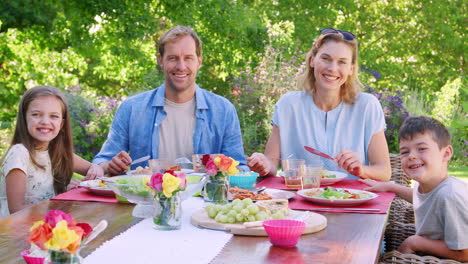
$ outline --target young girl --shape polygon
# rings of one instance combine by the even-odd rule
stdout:
[[[20,102],[15,131],[10,148],[4,158],[0,175],[0,216],[4,216],[22,209],[30,205],[50,198],[69,189],[76,187],[80,182],[76,180],[71,182],[73,171],[87,176],[83,179],[93,179],[103,175],[103,171],[100,166],[92,164],[74,154],[69,113],[66,101],[59,89],[51,86],[37,86],[27,91]]]

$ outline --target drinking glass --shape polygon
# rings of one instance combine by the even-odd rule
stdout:
[[[304,175],[305,165],[305,160],[301,159],[285,159],[287,160],[282,160],[282,166],[283,172],[285,179],[285,184],[287,188],[301,189],[302,185],[302,176]]]
[[[148,161],[149,166],[153,174],[154,173],[161,173],[165,170],[175,165],[174,161],[166,160],[154,159],[152,159]]]
[[[322,173],[323,166],[322,162],[319,160],[312,160],[314,161],[308,163],[305,167],[305,171],[302,180],[303,184],[302,189],[318,188],[320,187],[321,171]]]

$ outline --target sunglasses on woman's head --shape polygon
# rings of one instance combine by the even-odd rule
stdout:
[[[322,29],[321,32],[323,34],[337,33],[341,33],[343,35],[344,39],[350,41],[355,39],[355,35],[350,32],[331,28],[324,28],[326,29]]]

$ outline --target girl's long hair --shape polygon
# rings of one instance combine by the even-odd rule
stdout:
[[[306,71],[299,77],[298,84],[298,88],[312,95],[316,89],[315,82],[314,69],[310,65],[311,60],[317,55],[319,49],[326,43],[332,41],[345,43],[347,45],[351,47],[352,53],[352,64],[354,67],[352,74],[342,86],[340,92],[341,99],[346,103],[350,104],[354,103],[359,92],[362,90],[363,86],[358,77],[358,43],[356,39],[350,40],[344,39],[343,35],[339,33],[329,33],[321,35],[315,40],[311,49],[307,54],[306,59]]]
[[[61,103],[62,109],[63,125],[58,134],[53,140],[49,142],[48,151],[51,161],[52,171],[54,179],[54,189],[57,194],[64,192],[71,179],[73,172],[73,141],[71,131],[69,112],[67,102],[63,94],[58,88],[51,86],[36,86],[26,91],[23,96],[20,103],[16,122],[16,126],[10,148],[16,144],[23,144],[29,152],[32,163],[39,168],[44,169],[44,165],[37,162],[35,158],[35,153],[34,138],[29,134],[27,126],[26,115],[30,103],[37,98],[43,96],[55,96]]]

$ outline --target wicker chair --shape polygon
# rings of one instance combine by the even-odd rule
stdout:
[[[441,259],[431,256],[420,256],[413,254],[404,254],[397,251],[392,251],[384,254],[381,258],[380,264],[460,264],[460,262],[448,259]]]
[[[441,259],[431,256],[421,256],[414,254],[403,254],[397,251],[396,250],[407,237],[415,234],[414,215],[412,204],[397,196],[392,203],[390,208],[388,221],[384,237],[386,253],[380,257],[381,264],[458,264],[461,262],[445,259]],[[411,179],[405,175],[401,167],[401,164],[398,155],[390,154],[392,173],[391,180],[401,185],[410,187]]]

